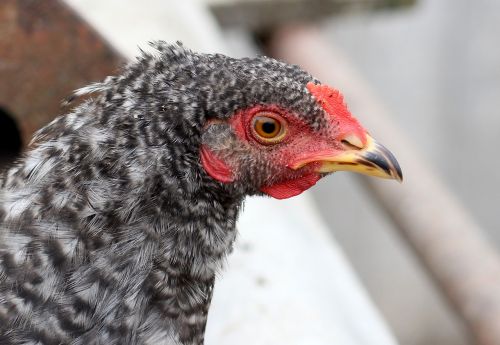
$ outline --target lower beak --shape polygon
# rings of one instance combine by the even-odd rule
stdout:
[[[297,169],[312,161],[320,163],[317,173],[328,173],[338,171],[351,171],[367,175],[396,180],[402,182],[403,178],[401,169],[393,154],[386,148],[377,142],[371,137],[367,135],[366,145],[362,148],[354,148],[333,156],[323,156],[316,159],[296,164],[293,168]]]

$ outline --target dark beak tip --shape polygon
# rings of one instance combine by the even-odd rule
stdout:
[[[368,153],[363,157],[376,166],[383,170],[388,176],[386,177],[394,179],[401,183],[403,182],[403,175],[402,170],[398,162],[395,157],[387,148],[382,145],[377,143],[376,150]]]
[[[396,179],[399,183],[403,183],[403,175],[402,170],[396,160],[394,167],[396,172],[395,180]]]
[[[396,179],[401,185],[404,181],[403,177],[402,175],[398,175]]]

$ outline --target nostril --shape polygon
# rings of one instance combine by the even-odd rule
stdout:
[[[343,145],[345,149],[352,150],[359,150],[359,148],[351,144],[347,141],[345,140],[341,140],[341,142]]]
[[[353,149],[362,149],[365,147],[364,146],[361,140],[358,136],[352,134],[347,136],[340,142],[344,145],[348,147],[346,148]]]

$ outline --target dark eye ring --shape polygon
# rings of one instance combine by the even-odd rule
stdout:
[[[276,114],[267,112],[262,112],[256,114],[252,120],[252,133],[256,140],[264,144],[275,144],[281,141],[285,137],[286,131],[286,124],[284,119],[280,116]]]

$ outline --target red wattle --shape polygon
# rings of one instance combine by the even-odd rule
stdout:
[[[322,177],[317,173],[312,173],[293,180],[290,180],[270,186],[261,187],[261,191],[269,195],[274,198],[279,199],[284,199],[292,197],[300,194],[314,185]]]
[[[215,156],[214,153],[202,145],[201,150],[201,161],[202,165],[207,173],[213,178],[223,183],[229,183],[234,181],[234,177],[230,168],[220,159]]]

